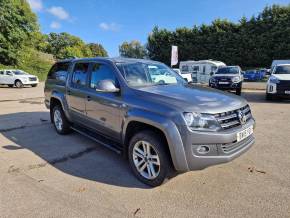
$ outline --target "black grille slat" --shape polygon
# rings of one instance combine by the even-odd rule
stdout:
[[[239,109],[222,113],[216,114],[215,115],[216,118],[224,130],[225,129],[230,129],[241,125],[237,115],[238,111],[242,110],[246,116],[246,119],[247,121],[252,117],[250,107],[247,105]]]
[[[243,146],[254,139],[254,138],[252,135],[243,140],[239,142],[236,142],[228,144],[222,144],[221,147],[224,153],[230,153],[240,149]]]
[[[285,91],[289,91],[290,89],[290,81],[288,80],[280,80],[280,81],[277,85],[277,92],[279,93],[283,93],[283,95]]]

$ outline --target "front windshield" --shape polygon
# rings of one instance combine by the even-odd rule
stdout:
[[[22,71],[16,70],[18,71],[14,71],[12,72],[16,75],[24,75],[28,74]]]
[[[214,74],[238,74],[239,72],[239,68],[237,67],[221,67],[223,68],[219,68],[218,71]]]
[[[184,84],[186,83],[184,79],[178,74],[165,65],[164,64],[146,63],[134,62],[136,63],[118,63],[116,64],[118,68],[119,69],[130,86],[138,87],[139,86],[165,85],[170,84]]]
[[[280,65],[282,66],[277,66],[275,70],[275,73],[273,74],[290,74],[290,65]]]

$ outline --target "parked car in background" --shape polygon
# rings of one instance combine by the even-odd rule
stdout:
[[[278,64],[273,68],[272,73],[268,80],[267,84],[266,93],[266,99],[268,100],[272,100],[278,98],[286,98],[290,99],[290,64]]]
[[[21,88],[26,85],[31,85],[29,86],[35,87],[37,86],[39,81],[37,77],[37,76],[32,75],[25,72],[21,70],[14,70],[16,69],[9,70],[5,69],[7,70],[0,70],[0,84],[3,85],[9,85],[7,86],[12,87],[14,86],[18,88]]]
[[[273,60],[271,66],[271,74],[273,70],[274,70],[275,66],[283,64],[290,64],[290,60]]]
[[[260,69],[262,70],[248,70],[243,73],[244,80],[249,81],[259,81],[263,79],[266,73],[266,70],[264,69]]]
[[[219,61],[209,60],[201,60],[199,61],[182,61],[180,62],[180,66],[181,76],[187,80],[188,82],[199,83],[208,84],[211,75],[215,73],[219,67],[227,66],[223,62]]]
[[[46,106],[50,111],[51,120],[58,134],[67,134],[72,129],[113,150],[124,155],[128,160],[133,173],[141,181],[152,186],[159,186],[172,172],[182,172],[203,169],[209,166],[224,163],[232,160],[247,151],[254,143],[253,131],[255,126],[255,121],[252,116],[250,108],[245,99],[226,93],[207,88],[190,85],[181,77],[164,64],[148,60],[117,58],[90,58],[86,59],[75,59],[58,62],[53,66],[48,74],[44,89]],[[174,77],[174,83],[167,84],[154,80],[157,72],[163,72],[163,77],[167,77],[171,82]]]
[[[211,77],[209,81],[209,85],[210,87],[218,89],[223,90],[235,91],[237,95],[241,95],[243,78],[242,71],[240,67],[238,66],[228,66],[224,67],[220,67],[215,74]]]

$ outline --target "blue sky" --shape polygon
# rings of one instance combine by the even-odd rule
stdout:
[[[57,32],[66,32],[80,37],[86,42],[97,42],[102,44],[108,52],[110,56],[118,56],[118,46],[124,41],[138,40],[145,44],[148,35],[154,26],[158,26],[162,28],[167,28],[173,30],[177,27],[192,27],[193,25],[208,24],[212,21],[217,18],[227,19],[236,22],[243,16],[250,17],[258,14],[266,5],[279,4],[286,5],[290,3],[290,0],[190,0],[144,0],[142,1],[134,0],[62,0],[28,0],[33,10],[37,13],[42,33]]]

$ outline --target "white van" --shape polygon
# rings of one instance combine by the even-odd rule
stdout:
[[[269,78],[267,83],[266,94],[266,99],[268,100],[272,100],[278,98],[285,98],[290,99],[290,63],[288,64],[280,64],[274,65],[271,76]]]
[[[210,79],[211,75],[215,73],[219,67],[226,66],[226,64],[220,61],[208,60],[202,60],[198,61],[181,61],[180,64],[180,69],[182,77],[188,80],[188,82],[199,83],[204,83],[208,84]]]
[[[283,64],[290,64],[290,60],[273,60],[271,67],[271,72],[272,72],[275,66]]]

